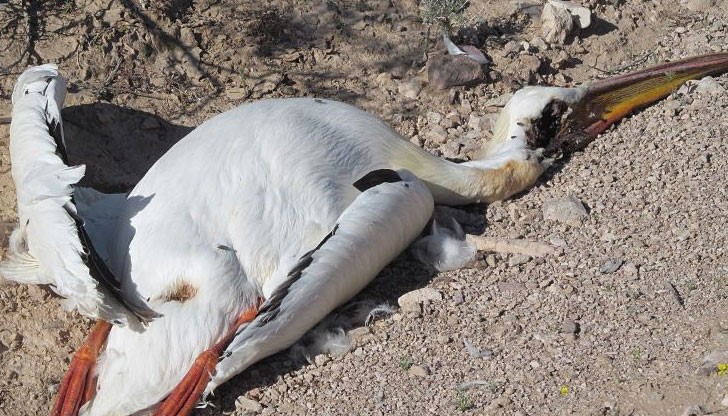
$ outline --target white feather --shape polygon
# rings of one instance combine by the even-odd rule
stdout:
[[[476,247],[464,239],[465,235],[462,229],[456,220],[452,219],[452,228],[442,227],[434,219],[431,228],[431,234],[420,239],[413,245],[412,250],[415,256],[422,262],[433,267],[439,271],[446,271],[455,270],[463,267],[474,260],[477,253]]]

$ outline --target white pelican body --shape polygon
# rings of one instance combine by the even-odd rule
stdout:
[[[20,223],[11,238],[11,258],[0,266],[0,275],[22,283],[46,283],[65,298],[64,305],[86,315],[114,323],[104,349],[95,364],[106,335],[92,336],[77,356],[81,365],[72,364],[67,379],[93,379],[85,373],[72,375],[79,367],[86,372],[96,364],[98,376],[96,387],[73,387],[92,397],[80,411],[90,415],[122,415],[152,410],[192,373],[199,378],[192,397],[181,407],[168,398],[159,408],[162,414],[187,414],[203,392],[206,393],[260,359],[288,347],[335,308],[364,287],[418,236],[432,215],[433,203],[452,204],[496,201],[528,188],[547,167],[540,150],[529,149],[544,109],[556,102],[587,112],[600,132],[619,117],[602,118],[588,105],[593,101],[623,115],[626,108],[598,88],[525,88],[514,96],[497,122],[494,140],[487,146],[482,159],[457,165],[437,158],[404,140],[379,119],[344,103],[308,98],[261,101],[247,104],[210,119],[183,139],[157,162],[129,195],[108,195],[74,186],[83,175],[83,167],[68,168],[60,125],[60,109],[65,95],[62,79],[52,65],[31,68],[20,77],[12,98],[14,105],[10,144]],[[634,98],[643,93],[642,78],[617,82],[621,95],[633,107],[654,99],[650,94],[644,101]],[[53,414],[75,414],[82,402],[78,397],[65,400],[65,379]],[[208,370],[194,372],[203,352],[216,351]],[[711,56],[710,67],[728,68],[728,54]],[[661,77],[673,83],[677,65],[666,67]],[[238,320],[253,308],[254,318]]]
[[[335,233],[314,257],[326,257],[327,264],[314,263],[305,270],[316,278],[297,289],[296,304],[287,305],[286,313],[257,331],[254,341],[265,345],[245,347],[245,363],[235,363],[236,373],[261,358],[288,347],[334,308],[358,292],[420,233],[432,214],[433,202],[428,189],[413,177],[406,188],[400,184],[386,184],[366,192],[382,192],[367,199],[351,184],[374,168],[391,166],[386,151],[387,139],[395,134],[385,125],[360,110],[337,102],[308,99],[264,101],[240,107],[205,122],[162,157],[130,194],[118,220],[109,259],[111,268],[122,280],[123,291],[137,291],[153,310],[163,315],[141,332],[125,327],[113,328],[99,366],[99,391],[89,414],[129,414],[160,402],[182,378],[199,353],[205,350],[226,332],[234,317],[250,307],[258,296],[268,300],[303,255],[314,248],[339,224]]]

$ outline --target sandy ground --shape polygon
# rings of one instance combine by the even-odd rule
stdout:
[[[396,304],[400,295],[421,288],[435,289],[442,299],[423,303],[421,312],[398,311],[369,325],[352,329],[353,349],[344,355],[320,355],[307,364],[283,352],[258,364],[220,388],[203,414],[294,414],[649,415],[728,414],[728,376],[716,370],[723,357],[702,367],[706,355],[728,351],[728,265],[726,253],[728,214],[728,77],[722,76],[712,88],[688,88],[621,123],[568,161],[558,162],[532,190],[516,198],[492,205],[440,210],[439,215],[458,219],[469,233],[538,241],[558,247],[558,254],[540,258],[483,253],[472,267],[439,275],[404,254],[355,300]],[[472,1],[471,26],[459,39],[479,46],[493,61],[483,83],[437,92],[426,84],[424,50],[435,51],[434,38],[418,17],[418,4],[408,0],[311,2],[279,0],[255,2],[168,0],[160,3],[98,0],[0,1],[0,116],[10,115],[10,92],[17,76],[29,63],[58,62],[70,85],[64,116],[71,161],[88,165],[86,182],[107,191],[127,191],[166,149],[204,119],[244,102],[261,98],[314,95],[354,103],[385,119],[412,141],[441,156],[465,159],[486,139],[500,96],[526,84],[570,85],[604,75],[697,54],[728,50],[728,7],[723,0],[639,1],[585,0],[596,21],[563,46],[534,47],[541,30],[537,10],[526,2]],[[33,415],[47,413],[72,353],[88,332],[90,321],[62,311],[48,289],[0,284],[0,415]],[[7,237],[16,222],[15,201],[7,149],[9,126],[0,124],[0,229]],[[565,223],[543,219],[544,204],[571,195],[586,206],[586,218]]]

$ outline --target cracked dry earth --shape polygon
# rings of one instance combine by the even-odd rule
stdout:
[[[653,415],[728,414],[728,375],[718,369],[728,358],[728,230],[728,79],[726,75],[678,90],[667,99],[623,121],[569,160],[558,162],[534,188],[516,198],[487,206],[438,209],[438,216],[456,218],[470,234],[536,241],[555,246],[556,254],[543,257],[481,253],[474,265],[458,271],[436,274],[404,253],[354,300],[396,305],[401,294],[426,288],[429,300],[350,329],[352,348],[345,354],[321,354],[301,362],[284,352],[262,361],[220,388],[200,415],[234,414],[389,415],[424,414],[451,415]],[[413,142],[439,155],[467,160],[486,139],[502,96],[526,83],[566,85],[689,55],[728,50],[728,7],[723,0],[637,1],[583,0],[593,13],[594,24],[559,45],[540,42],[539,2],[471,1],[471,25],[455,39],[478,46],[494,63],[477,84],[438,92],[426,84],[424,50],[436,53],[435,39],[419,19],[417,2],[406,0],[308,2],[292,0],[237,2],[222,0],[148,2],[96,0],[0,2],[0,116],[10,116],[10,92],[15,79],[29,63],[57,62],[70,83],[64,115],[71,161],[88,165],[86,182],[107,191],[127,191],[169,146],[206,118],[244,102],[262,98],[315,95],[356,104],[381,117]],[[0,415],[46,415],[72,353],[88,332],[90,321],[61,310],[47,288],[0,284]],[[0,124],[0,224],[3,256],[16,218],[14,189],[9,171],[8,126]],[[579,216],[544,220],[546,211],[569,202],[583,208]]]

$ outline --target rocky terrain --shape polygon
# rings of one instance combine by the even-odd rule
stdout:
[[[362,320],[347,326],[351,350],[300,358],[300,354],[280,353],[258,364],[221,387],[200,415],[290,414],[341,415],[469,414],[474,415],[679,415],[728,414],[728,173],[728,75],[695,82],[612,128],[584,150],[556,164],[533,189],[515,198],[488,206],[438,209],[437,216],[457,219],[469,234],[544,243],[555,252],[546,256],[482,252],[470,267],[438,274],[405,253],[338,314],[345,315],[363,303],[390,305],[392,310],[365,326]],[[493,121],[508,94],[526,84],[570,85],[693,55],[728,50],[728,4],[723,0],[584,0],[579,4],[592,12],[590,26],[570,29],[563,40],[544,31],[541,1],[471,0],[465,27],[452,36],[459,45],[472,45],[492,61],[466,85],[437,89],[428,74],[445,53],[436,28],[423,24],[416,0],[306,2],[299,0],[248,1],[10,0],[0,4],[0,117],[11,116],[10,94],[16,78],[28,65],[56,61],[70,84],[64,117],[71,162],[87,164],[87,183],[106,191],[127,191],[164,151],[203,120],[247,101],[273,97],[318,96],[353,103],[381,117],[415,144],[444,157],[468,160],[489,137]],[[82,343],[92,322],[61,310],[47,288],[0,284],[0,415],[47,414],[74,349]],[[0,255],[7,251],[7,237],[17,221],[8,152],[9,125],[0,125]]]

